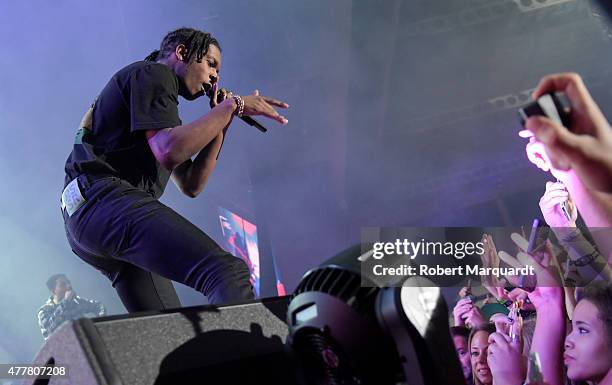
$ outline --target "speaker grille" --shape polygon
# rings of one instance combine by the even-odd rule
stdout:
[[[379,289],[378,287],[364,287],[362,284],[362,277],[351,271],[333,267],[325,267],[310,271],[302,280],[295,290],[292,299],[300,294],[308,292],[316,292],[328,294],[341,300],[358,312],[364,314],[371,314]]]

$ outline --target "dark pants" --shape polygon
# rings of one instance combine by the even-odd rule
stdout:
[[[81,191],[87,202],[69,217],[63,209],[67,238],[72,249],[81,259],[98,269],[110,279],[128,312],[165,309],[180,307],[180,302],[170,280],[185,284],[206,295],[211,303],[218,304],[236,302],[254,298],[249,278],[249,271],[245,262],[224,251],[207,235],[180,215],[145,192],[118,178],[112,177],[97,179],[81,174],[78,179]]]

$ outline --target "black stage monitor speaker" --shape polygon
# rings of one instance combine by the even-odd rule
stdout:
[[[63,384],[87,385],[238,384],[292,385],[296,383],[294,367],[285,346],[288,330],[285,322],[289,297],[279,297],[244,304],[220,307],[202,306],[159,312],[152,312],[78,320],[66,323],[47,340],[35,358],[34,365],[51,364],[68,367],[68,378],[28,379],[23,385]]]

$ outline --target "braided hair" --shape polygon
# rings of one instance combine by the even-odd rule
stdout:
[[[206,54],[211,43],[221,50],[219,42],[209,33],[191,28],[184,27],[171,32],[165,36],[160,45],[160,49],[152,52],[143,60],[148,61],[156,61],[168,57],[171,53],[175,51],[176,47],[182,43],[186,48],[185,62],[189,63],[194,55],[197,62],[201,62],[203,58]]]

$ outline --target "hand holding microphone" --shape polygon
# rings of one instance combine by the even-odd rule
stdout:
[[[72,289],[71,287],[65,292],[64,296],[64,300],[69,301],[75,298],[76,294],[75,293]]]
[[[264,127],[249,116],[262,115],[271,119],[275,120],[284,125],[288,123],[288,120],[277,112],[273,107],[287,108],[290,106],[286,103],[270,97],[260,96],[258,90],[254,91],[253,95],[243,96],[236,96],[229,90],[218,88],[218,82],[214,82],[212,87],[207,93],[202,86],[203,90],[210,99],[210,106],[213,108],[225,100],[231,98],[236,98],[236,102],[242,104],[242,113],[238,116],[248,124],[256,127],[263,132],[267,131]]]
[[[218,82],[215,81],[208,91],[205,90],[204,86],[201,87],[210,100],[210,107],[213,108],[225,100],[230,98],[234,96],[232,91],[228,90],[224,88],[218,88]],[[214,94],[217,97],[213,97]]]

